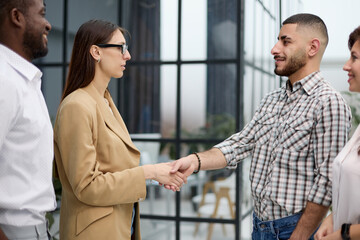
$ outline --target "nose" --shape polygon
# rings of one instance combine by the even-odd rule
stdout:
[[[273,47],[271,50],[271,54],[274,55],[274,56],[279,54],[279,40]]]
[[[348,60],[347,61],[344,65],[343,68],[343,70],[349,72],[351,69],[350,63],[350,59]]]
[[[131,55],[128,49],[125,54],[124,53],[123,58],[126,60],[130,60],[131,59]]]
[[[48,20],[46,20],[46,26],[45,27],[48,32],[50,31],[52,27]]]

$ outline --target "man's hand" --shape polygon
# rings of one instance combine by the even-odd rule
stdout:
[[[174,190],[179,191],[182,186],[185,181],[186,183],[186,177],[181,172],[175,171],[174,173],[170,172],[173,166],[169,163],[160,163],[154,165],[156,173],[156,177],[153,179],[155,180],[162,184],[166,184],[166,185],[170,186],[171,190],[176,191]]]
[[[195,168],[194,163],[193,165],[194,157],[195,157],[196,162],[197,160],[196,156],[192,154],[186,157],[181,158],[178,160],[171,162],[170,164],[172,168],[171,167],[170,173],[173,174],[177,172],[181,172],[183,175],[184,183],[187,183],[187,177],[191,175],[194,172]],[[173,190],[171,186],[167,184],[163,185],[166,189]]]
[[[192,174],[196,170],[198,170],[199,166],[199,160],[201,163],[201,170],[211,170],[220,169],[226,167],[227,163],[225,157],[221,151],[217,148],[213,148],[204,152],[197,153],[200,159],[200,161],[195,154],[191,154],[178,160],[174,161],[170,163],[172,167],[170,173],[181,172],[184,176],[186,178]],[[163,185],[167,189],[171,189],[169,185]]]
[[[194,161],[197,160],[196,156],[192,155],[188,155],[187,157],[180,158],[180,159],[175,161],[171,163],[172,167],[171,173],[175,173],[178,171],[182,172],[186,177],[190,176],[195,170],[195,163]],[[195,160],[194,159],[195,157]]]

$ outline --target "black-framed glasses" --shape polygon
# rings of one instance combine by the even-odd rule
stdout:
[[[122,55],[123,54],[125,54],[128,49],[128,45],[126,44],[94,44],[97,46],[103,48],[113,47],[117,47],[121,48]]]

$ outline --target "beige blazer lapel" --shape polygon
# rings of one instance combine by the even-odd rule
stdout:
[[[110,109],[102,96],[100,94],[92,83],[83,89],[95,100],[98,106],[106,124],[118,137],[130,147],[135,150],[139,151],[132,142],[129,134],[125,124],[112,99],[107,89],[105,92],[105,98],[110,102]],[[112,113],[110,110],[111,107]]]

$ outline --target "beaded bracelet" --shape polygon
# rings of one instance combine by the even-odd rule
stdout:
[[[199,156],[197,152],[192,153],[197,157],[198,161],[198,169],[197,170],[193,172],[193,174],[197,174],[200,170],[201,166],[201,161]]]

